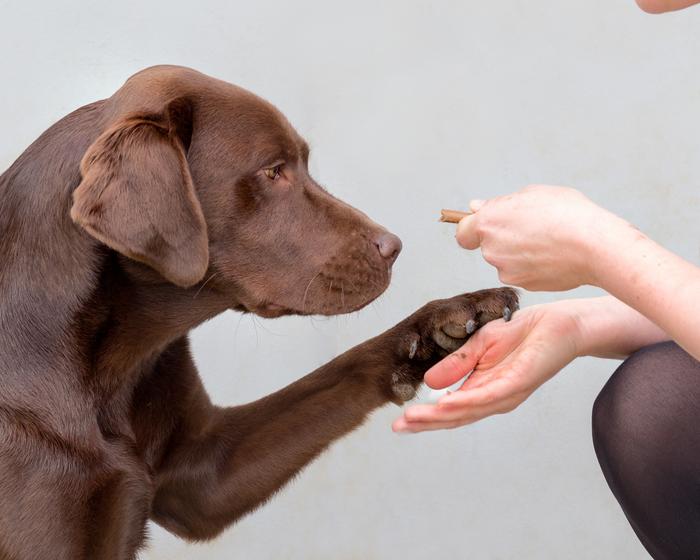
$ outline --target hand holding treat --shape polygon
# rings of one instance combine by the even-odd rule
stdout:
[[[466,249],[481,249],[484,259],[498,269],[500,279],[505,283],[537,291],[544,290],[553,291],[568,290],[584,284],[595,284],[599,266],[598,251],[611,238],[624,240],[629,244],[640,236],[639,232],[624,220],[596,205],[581,193],[571,188],[544,186],[530,186],[516,193],[484,201],[471,201],[471,214],[443,210],[441,221],[454,222],[459,219],[456,238],[459,244]]]

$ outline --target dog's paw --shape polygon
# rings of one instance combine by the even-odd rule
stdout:
[[[428,360],[432,358],[439,358],[461,347],[473,333],[486,323],[501,318],[509,322],[513,312],[519,308],[517,292],[510,288],[497,288],[464,294],[452,298],[432,301],[416,313],[416,330],[407,337],[408,348],[407,355],[408,359]]]
[[[471,335],[488,322],[502,318],[507,322],[519,307],[517,292],[509,287],[477,291],[447,299],[431,301],[399,325],[401,332],[398,352],[402,363],[392,374],[391,388],[396,399],[402,402],[409,400],[415,396],[416,388],[426,370],[441,358],[461,347]]]

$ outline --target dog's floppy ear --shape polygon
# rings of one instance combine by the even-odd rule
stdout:
[[[123,119],[104,132],[88,149],[81,162],[82,181],[74,192],[71,218],[93,236],[108,246],[130,258],[147,264],[171,282],[182,287],[189,287],[201,280],[208,266],[208,241],[206,224],[194,188],[184,151],[189,145],[191,130],[191,110],[185,101],[178,100],[169,104],[163,115],[137,116]]]

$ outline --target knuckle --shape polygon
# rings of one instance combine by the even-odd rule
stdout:
[[[494,266],[495,266],[496,258],[492,251],[490,249],[486,248],[482,248],[482,256],[485,261]]]
[[[500,268],[498,268],[498,277],[501,282],[505,284],[512,284],[514,279],[512,275],[506,271]]]
[[[519,286],[526,290],[533,291],[537,290],[537,282],[531,278],[523,277],[517,278],[512,278],[509,283],[515,285]]]

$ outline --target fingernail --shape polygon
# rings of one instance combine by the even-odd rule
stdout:
[[[472,212],[476,212],[484,205],[485,201],[481,199],[476,199],[471,201],[469,205],[470,209]]]

